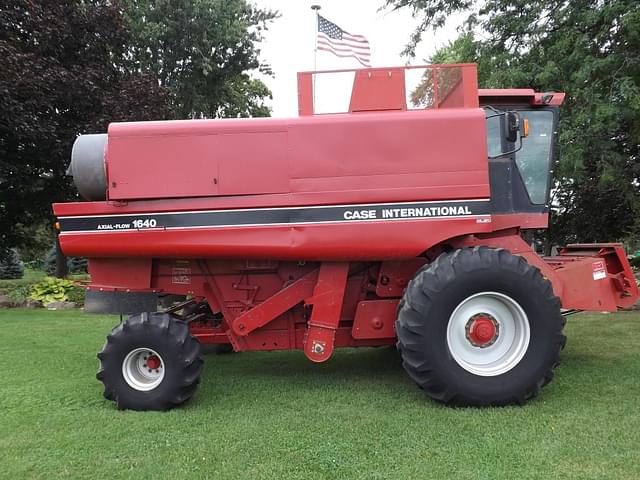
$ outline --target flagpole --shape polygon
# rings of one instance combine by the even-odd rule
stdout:
[[[313,4],[312,3],[311,8],[315,13],[314,32],[314,71],[316,70],[317,66],[317,50],[318,52],[317,43],[318,20],[318,16],[319,14],[318,12],[321,8],[321,6],[317,4]]]
[[[311,9],[315,12],[314,33],[314,66],[313,71],[315,72],[317,69],[317,59],[318,45],[317,41],[318,37],[318,24],[319,20],[318,18],[319,14],[318,12],[321,8],[321,6],[317,4],[312,4]],[[315,113],[315,95],[316,89],[315,87],[316,83],[315,74],[312,75],[313,93],[313,110]]]

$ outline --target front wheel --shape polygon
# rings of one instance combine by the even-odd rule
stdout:
[[[193,394],[198,384],[203,362],[200,356],[200,343],[190,334],[188,324],[166,314],[154,313],[145,313],[131,317],[114,328],[108,336],[102,351],[98,355],[101,366],[96,378],[104,383],[104,398],[115,401],[118,409],[145,410],[166,410],[186,402]]]
[[[472,249],[463,249],[442,255],[419,271],[409,285],[400,304],[397,324],[398,348],[402,356],[404,368],[414,380],[430,397],[448,404],[467,406],[522,404],[536,395],[553,376],[553,369],[559,362],[559,353],[566,340],[562,332],[564,323],[558,298],[554,296],[550,282],[542,277],[538,269],[528,264],[525,260],[506,251],[480,247]]]

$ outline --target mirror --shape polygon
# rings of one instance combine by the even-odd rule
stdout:
[[[508,142],[515,143],[519,139],[520,133],[520,117],[518,113],[511,111],[506,113],[505,117],[505,136]]]

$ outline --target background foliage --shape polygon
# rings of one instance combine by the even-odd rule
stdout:
[[[19,279],[23,277],[24,273],[24,267],[16,251],[14,250],[9,250],[7,254],[0,260],[0,279]]]
[[[464,11],[469,14],[458,39],[439,51],[429,60],[433,63],[478,62],[480,86],[499,88],[511,87],[533,88],[539,91],[563,91],[567,93],[559,127],[561,160],[555,172],[554,213],[548,239],[554,244],[581,241],[590,242],[637,239],[640,232],[640,3],[635,0],[581,0],[575,1],[539,0],[534,2],[523,0],[456,1],[426,0],[387,0],[386,6],[393,9],[410,8],[419,22],[404,53],[411,56],[425,29],[441,27],[449,14]]]
[[[168,113],[168,92],[149,75],[124,69],[123,63],[129,36],[119,8],[109,1],[66,1],[55,2],[35,1],[5,1],[0,8],[0,58],[4,59],[0,73],[0,167],[0,210],[3,225],[11,226],[0,231],[1,247],[31,246],[33,239],[33,230],[51,218],[50,202],[72,199],[74,191],[65,172],[74,137],[81,132],[103,131],[110,120],[145,119],[162,117]]]
[[[271,94],[263,83],[252,79],[249,74],[254,69],[269,70],[259,63],[256,45],[267,23],[276,14],[249,6],[245,0],[220,1],[214,0],[183,1],[91,0],[3,0],[0,5],[0,100],[0,218],[4,228],[0,230],[0,254],[16,247],[29,252],[45,250],[51,243],[52,230],[45,226],[52,220],[50,203],[74,199],[76,193],[65,173],[74,139],[80,133],[105,131],[109,122],[211,116],[268,115],[269,111],[262,101]]]
[[[88,263],[86,258],[82,257],[66,257],[67,267],[67,272],[75,274],[78,273],[87,273],[88,269]],[[56,269],[57,253],[55,245],[47,252],[42,268],[47,274],[52,276],[55,275]]]
[[[177,118],[256,116],[269,116],[269,109],[263,101],[271,93],[262,81],[251,78],[248,72],[258,70],[270,74],[269,66],[260,62],[256,43],[260,41],[269,21],[273,20],[277,15],[274,11],[260,9],[244,0],[229,0],[222,2],[214,0],[125,0],[125,17],[132,33],[129,51],[130,68],[149,73],[172,93],[173,105]]]

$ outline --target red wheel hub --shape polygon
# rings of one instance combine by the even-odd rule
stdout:
[[[146,362],[149,369],[157,369],[161,366],[161,362],[159,358],[155,355],[152,355],[147,358]]]
[[[487,314],[480,314],[472,317],[467,325],[467,339],[475,346],[482,348],[486,347],[494,343],[498,335],[497,323],[493,317]]]

